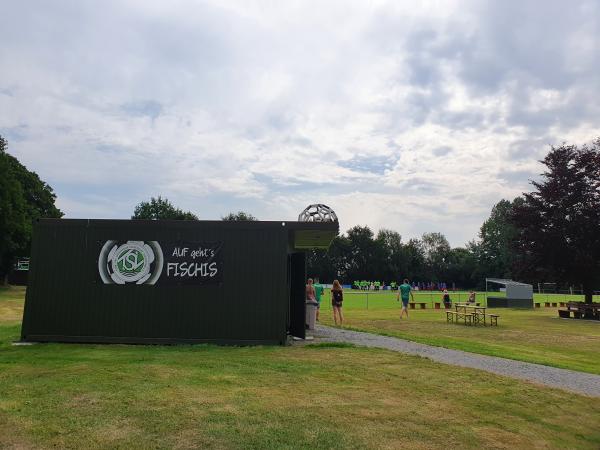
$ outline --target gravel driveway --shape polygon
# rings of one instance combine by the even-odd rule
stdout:
[[[317,325],[314,335],[317,342],[343,342],[355,344],[361,346],[380,348],[425,357],[437,362],[482,370],[497,374],[524,380],[589,396],[600,397],[600,375],[591,374],[502,358],[482,355],[412,342],[402,339],[343,329]]]

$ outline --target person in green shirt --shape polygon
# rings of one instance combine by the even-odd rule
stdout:
[[[404,312],[408,319],[408,310],[409,296],[414,302],[414,298],[410,284],[408,279],[404,279],[403,284],[399,286],[397,300],[402,299],[402,307],[400,315],[400,318],[402,318]]]
[[[314,286],[315,292],[316,301],[318,302],[316,314],[316,320],[319,321],[319,315],[320,309],[321,297],[324,291],[324,287],[320,283],[318,278],[315,278],[315,282]]]

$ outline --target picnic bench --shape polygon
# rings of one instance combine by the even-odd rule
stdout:
[[[447,322],[453,322],[458,323],[459,321],[463,321],[465,325],[470,324],[476,325],[481,323],[486,327],[486,317],[489,318],[489,322],[490,326],[497,326],[499,315],[493,314],[486,314],[486,307],[458,303],[455,306],[455,311],[446,311]]]
[[[415,309],[416,304],[417,305],[420,305],[420,309],[426,309],[426,302],[409,302],[410,309]]]
[[[463,320],[465,325],[469,324],[469,325],[473,324],[473,315],[474,314],[470,313],[455,311],[446,311],[447,318],[447,322],[454,322],[458,323],[458,321],[462,319]]]
[[[594,303],[590,304],[582,302],[568,302],[565,309],[559,309],[558,312],[560,318],[570,318],[583,319],[600,320],[600,304]]]

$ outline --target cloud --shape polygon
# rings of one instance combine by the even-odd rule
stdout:
[[[121,109],[127,114],[133,116],[147,116],[152,119],[156,119],[163,111],[163,106],[158,102],[151,100],[143,100],[139,101],[135,101],[131,102],[121,105]]]
[[[599,136],[600,96],[600,5],[594,1],[529,3],[462,1],[405,3],[401,2],[216,2],[103,1],[103,3],[62,1],[7,4],[3,11],[3,44],[0,49],[0,133],[9,140],[9,151],[53,186],[68,217],[129,217],[136,203],[159,194],[206,219],[217,218],[231,211],[246,210],[262,219],[291,220],[309,203],[324,202],[335,208],[344,229],[359,224],[396,229],[407,239],[427,231],[442,231],[455,246],[472,239],[495,202],[521,194],[542,170],[539,162],[549,145],[565,141],[580,144]]]
[[[453,149],[447,146],[439,146],[441,147],[434,148],[432,151],[433,155],[439,157],[447,155],[453,151]]]

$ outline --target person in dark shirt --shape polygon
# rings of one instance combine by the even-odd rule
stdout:
[[[333,285],[331,289],[331,295],[333,314],[335,324],[338,325],[338,317],[340,327],[343,323],[343,315],[342,311],[343,295],[343,290],[338,280],[334,280]]]
[[[444,289],[443,294],[443,302],[445,306],[446,309],[449,309],[451,306],[451,301],[450,296],[447,290],[448,289]]]

